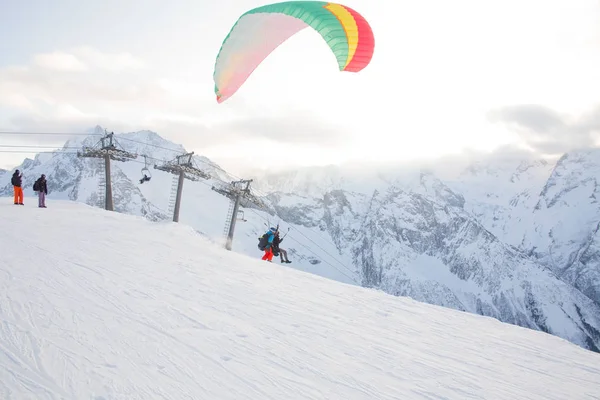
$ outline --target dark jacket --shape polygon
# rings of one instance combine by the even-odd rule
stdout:
[[[43,178],[40,177],[36,182],[37,191],[40,192],[44,192],[45,194],[49,193],[47,191],[47,180]]]
[[[22,183],[22,179],[17,170],[13,175],[11,181],[12,186],[21,187]]]
[[[279,244],[284,240],[277,235],[275,235],[272,242],[273,250],[274,253],[279,253]]]

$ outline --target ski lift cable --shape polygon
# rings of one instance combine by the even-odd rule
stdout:
[[[167,150],[176,152],[180,151],[160,146],[143,142],[137,140],[121,137],[121,139],[133,142]],[[32,133],[30,134],[49,135],[71,135],[94,136],[102,136],[98,134],[83,134],[77,133],[73,134],[67,133]],[[263,201],[267,200],[267,194],[255,188],[251,188],[251,192],[255,193],[257,198]],[[218,166],[203,160],[193,160],[208,164],[215,168],[220,170],[237,179],[242,179]],[[42,146],[20,146],[14,145],[15,148],[51,148],[49,145],[48,147]],[[316,233],[319,238],[324,241],[335,246],[335,244],[326,238],[317,233]],[[70,152],[60,151],[39,151],[39,153],[60,153],[67,154]],[[0,150],[0,153],[31,153],[24,151],[6,151]],[[18,134],[23,132],[0,131],[0,134]],[[160,161],[165,161],[155,157],[145,156],[149,159]],[[228,183],[214,176],[213,179],[222,183]],[[79,147],[64,147],[63,149],[71,148],[74,149],[79,149]],[[14,147],[11,145],[0,145],[0,147]],[[118,145],[119,143],[117,140],[113,135],[113,139]],[[134,161],[140,163],[136,160],[131,160]]]
[[[135,143],[142,144],[144,145],[153,147],[170,151],[181,154],[185,154],[185,151],[178,150],[150,143],[139,141],[137,140],[124,137],[120,137],[119,140],[123,140],[128,141]]]
[[[355,279],[351,276],[350,276],[326,260],[322,260],[327,264],[329,265],[333,268],[356,284],[360,286],[360,283]],[[291,238],[295,240],[297,244],[301,245],[304,248],[310,253],[314,255],[314,257],[318,255],[309,247],[303,243],[299,241],[292,236],[290,236]],[[352,271],[340,263],[344,268],[345,269],[351,273],[352,273]],[[269,221],[263,217],[262,218],[268,222],[264,224],[268,227],[269,225]],[[332,256],[324,250],[332,258],[339,262],[336,258]],[[288,235],[289,233],[289,228],[288,226],[288,231],[284,237]]]
[[[81,133],[59,132],[23,132],[4,130],[0,131],[0,135],[29,135],[52,136],[105,136],[105,134],[93,133]],[[149,143],[143,142],[137,140],[124,137],[119,137],[118,139],[146,145],[183,154],[180,150],[177,150],[170,148]],[[113,138],[116,142],[117,139],[116,134]]]
[[[257,189],[253,187],[249,190],[253,194],[260,200],[264,202],[268,202],[268,194]],[[222,171],[232,177],[240,180],[242,179],[220,167],[212,165],[214,167]],[[337,246],[333,242],[317,233],[316,233],[319,238],[328,243],[334,246]],[[213,178],[220,182],[227,184],[228,183],[216,177]],[[202,160],[198,160],[201,162],[204,162],[208,164],[209,163]]]
[[[327,264],[329,265],[333,268],[356,284],[360,286],[360,283],[356,281],[353,277],[348,275],[343,271],[339,269],[335,266],[326,260],[322,260]],[[308,250],[308,252],[316,256],[315,252],[311,250],[311,248],[296,239],[295,239],[296,243]],[[263,219],[267,221],[264,226],[270,227],[270,223],[267,219],[263,218]],[[288,231],[284,236],[284,237],[288,235],[289,233],[290,228],[288,226]],[[348,268],[344,266],[345,269],[351,273],[352,273],[352,271],[348,269]],[[295,237],[291,236],[289,236],[293,239]],[[331,257],[335,259],[336,258],[330,255]],[[337,259],[335,260],[339,262]]]
[[[327,254],[337,262],[344,268],[350,272],[352,272],[349,268],[330,253],[309,237],[307,236],[298,229],[294,227],[292,227],[294,230],[311,242],[320,249]]]
[[[81,149],[78,147],[63,147],[62,150],[38,150],[36,149],[51,148],[56,149],[56,146],[47,146],[27,145],[23,146],[19,145],[4,145],[0,144],[0,153],[32,153],[55,154],[77,154],[77,152],[69,151],[63,151],[64,149],[75,150]],[[33,150],[3,150],[3,148],[30,148]],[[145,156],[151,160],[163,161],[164,160],[149,156]],[[129,162],[144,164],[146,164],[142,161],[134,160],[130,160]]]
[[[100,134],[72,133],[64,133],[40,132],[38,133],[32,132],[0,131],[0,134],[26,134],[45,135],[50,136],[55,135],[92,136],[105,136]],[[136,140],[124,137],[119,137],[119,140],[123,140],[171,151],[178,153],[185,154],[178,150]],[[217,165],[204,160],[193,160],[204,163],[227,174],[236,179],[241,180],[241,178],[229,172],[223,168]],[[253,187],[251,188],[251,192],[255,193],[257,197],[263,200],[267,198],[268,194]],[[165,161],[160,159],[152,157],[148,158],[160,161]],[[118,145],[119,143],[116,137],[112,136]]]
[[[354,278],[346,273],[327,261],[328,260],[322,260],[326,263],[350,280],[354,283],[360,286],[359,282]],[[296,240],[296,242],[306,249],[311,253],[314,255],[316,255],[308,246]]]
[[[44,149],[42,148],[61,149],[80,149],[80,147],[74,146],[68,146],[64,147],[56,146],[51,146],[31,145],[15,145],[9,144],[3,145],[5,144],[0,144],[0,148],[30,148],[34,149],[37,148]]]
[[[320,233],[316,232],[315,233],[322,241],[332,245],[332,246],[336,247],[335,243],[319,234]],[[213,177],[214,180],[220,183],[224,184],[228,184],[228,183],[216,177]],[[203,181],[199,181],[203,184],[208,185],[206,186],[211,186],[211,185]],[[264,197],[262,198],[257,196],[260,200],[264,200]],[[346,268],[342,263],[338,261],[338,263]],[[313,241],[313,243],[319,247],[321,247],[320,246]],[[331,257],[335,259],[331,254],[329,254]],[[294,229],[296,229],[297,230],[298,229],[294,227]],[[312,241],[309,237],[308,239]],[[321,248],[324,252],[325,250]],[[300,231],[299,232],[303,235]],[[262,215],[261,218],[263,218]]]
[[[64,154],[77,154],[76,152],[72,152],[58,151],[55,150],[51,151],[41,151],[33,150],[29,151],[23,150],[0,150],[0,153],[7,153],[28,154],[32,153],[43,154],[59,154],[57,153]]]
[[[26,145],[21,146],[17,145],[0,145],[0,148],[4,147],[11,148],[57,148],[54,146],[48,146]],[[251,187],[251,192],[257,193],[256,197],[263,201],[267,200],[267,194],[260,194],[265,193]],[[141,155],[145,158],[145,169],[148,170],[147,162],[146,159],[149,159],[159,161],[165,161],[154,157],[149,156],[145,155]],[[329,240],[323,237],[317,233],[320,239],[331,244],[335,246],[335,244]],[[231,176],[235,178],[239,178],[234,175],[219,167],[219,169]],[[145,143],[131,139],[123,138],[122,139],[133,141],[138,143],[145,144]],[[228,183],[216,177],[212,178],[222,183]],[[79,149],[79,147],[63,147],[63,149]],[[56,153],[69,153],[63,151],[57,150]],[[166,149],[168,149],[163,147],[149,144],[149,145]],[[202,159],[198,161],[204,162]],[[136,163],[140,161],[135,160]],[[52,153],[50,152],[43,152],[46,153]]]
[[[252,189],[251,187],[251,192],[254,192],[257,198],[258,198],[264,202],[267,202],[268,198],[268,194],[257,189],[253,187]],[[334,247],[337,245],[330,240],[324,237],[317,232],[315,234],[322,240],[334,246]],[[233,176],[232,174],[229,175]]]
[[[299,233],[314,244],[316,246],[321,249],[324,253],[328,255],[332,258],[339,264],[348,271],[352,273],[352,271],[343,263],[330,253],[313,240],[307,236],[299,230],[297,228],[293,227]],[[266,221],[270,222],[261,215],[251,208],[247,209]],[[226,184],[228,183],[217,178],[213,178],[217,181]],[[209,183],[202,181],[199,182],[207,186],[211,186]],[[325,241],[335,246],[335,244],[328,240],[323,240]],[[321,235],[316,234],[321,238]],[[315,252],[311,254],[316,255]]]
[[[112,139],[115,144],[116,144],[118,148],[119,147],[123,148],[123,147],[119,142],[117,139],[117,138],[114,134],[114,132],[112,138]]]
[[[2,130],[4,131],[0,131],[0,135],[30,135],[53,136],[104,136],[103,134],[91,133],[79,133],[57,132],[19,132],[7,130]]]
[[[158,148],[171,151],[182,154],[186,153],[181,151],[166,147],[148,143],[143,142],[132,139],[121,137],[120,140],[125,140]],[[194,165],[197,161],[206,164],[227,174],[232,177],[236,179],[241,179],[241,178],[227,171],[221,167],[217,165],[204,160],[197,159],[193,159]],[[194,166],[198,167],[197,164]]]
[[[334,256],[324,249],[301,232],[294,228],[297,231],[303,236],[313,243],[329,256],[337,262],[345,269],[351,273],[353,272]],[[358,284],[355,279],[349,276],[332,264],[325,260],[324,261],[345,276],[350,279],[355,283]],[[311,254],[316,255],[312,250],[301,242],[296,239],[296,242],[301,245],[308,250]],[[264,220],[269,221],[252,209],[248,209],[252,212]],[[291,239],[294,237],[290,235]]]
[[[58,132],[21,132],[6,130],[0,131],[0,135],[30,135],[53,136],[105,136],[104,134],[92,133],[80,133]],[[158,148],[175,152],[180,153],[182,151],[169,148],[149,143],[143,142],[137,140],[124,137],[119,137],[118,140],[124,140]],[[118,143],[116,135],[112,138]]]
[[[352,274],[354,272],[351,270],[334,256],[300,231],[298,229],[294,228],[297,231],[303,236],[314,244],[319,248],[326,254],[333,259],[345,269]],[[332,264],[324,259],[324,262],[328,264],[345,276],[353,282],[359,284],[355,279],[348,275]],[[262,219],[269,223],[269,220],[264,217],[254,210],[250,208],[247,209]],[[316,253],[304,244],[296,239],[296,242],[308,250],[312,254],[316,256]],[[209,184],[201,180],[200,183],[210,186]],[[289,233],[289,226],[288,228],[288,233],[286,233],[286,237]],[[291,239],[294,237],[290,235]],[[219,180],[218,178],[214,180]],[[227,183],[222,181],[220,182]]]
[[[260,196],[257,194],[262,192],[261,191],[253,189],[251,189],[257,193],[256,197],[263,201],[264,202],[268,202],[268,195],[266,194],[262,194],[264,195]],[[315,232],[315,233],[321,240],[330,244],[336,247],[336,244],[332,242],[332,241],[318,233],[319,232]]]
[[[57,136],[105,136],[104,134],[92,133],[80,133],[58,132],[19,132],[15,131],[5,130],[0,132],[0,134],[9,135],[34,135]],[[162,146],[124,137],[119,137],[118,139],[132,142],[179,153],[185,154],[179,150]],[[236,179],[242,179],[219,166],[204,160],[197,160],[223,172]],[[265,198],[269,195],[255,188],[250,189],[259,196],[256,197]],[[112,138],[118,143],[116,135]],[[151,158],[155,160],[164,161],[156,158]]]

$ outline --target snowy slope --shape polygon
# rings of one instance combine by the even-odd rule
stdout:
[[[135,216],[112,213],[78,203],[54,201],[52,209],[13,206],[7,198],[0,201],[0,289],[0,397],[10,399],[202,399],[484,399],[594,399],[600,392],[600,356],[551,335],[477,316],[336,282],[223,250],[182,224],[153,223]]]

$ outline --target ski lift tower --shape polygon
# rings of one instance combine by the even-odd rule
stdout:
[[[77,152],[77,156],[81,158],[98,158],[104,159],[105,163],[105,210],[114,211],[112,191],[110,160],[125,162],[130,161],[137,158],[137,154],[131,153],[119,148],[114,144],[118,142],[114,137],[114,132],[107,133],[105,129],[105,136],[101,138],[99,142],[92,147],[84,146],[82,150]]]
[[[180,155],[173,160],[160,166],[154,165],[154,169],[161,170],[179,176],[174,210],[173,213],[173,222],[179,222],[179,214],[181,202],[181,198],[184,179],[188,179],[194,181],[198,181],[201,179],[210,179],[211,177],[209,174],[197,168],[193,165],[192,158],[194,152]]]
[[[258,198],[250,192],[250,184],[253,180],[242,180],[238,181],[235,181],[221,188],[213,186],[212,189],[218,193],[230,199],[230,206],[228,216],[228,229],[226,225],[227,235],[225,246],[226,250],[231,250],[236,221],[238,220],[239,207],[245,205],[241,203],[243,199],[247,205],[247,203],[252,203],[260,208],[266,208],[266,205]],[[241,220],[245,221],[242,216]]]

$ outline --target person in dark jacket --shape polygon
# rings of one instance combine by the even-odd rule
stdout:
[[[45,198],[47,194],[47,183],[46,178],[44,174],[42,174],[40,178],[38,178],[34,184],[33,190],[34,189],[38,194],[38,207],[43,208],[47,208],[45,204]]]
[[[22,175],[19,170],[16,170],[13,175],[11,181],[12,186],[13,184],[14,194],[14,204],[17,205],[24,205],[23,202],[22,178]]]
[[[273,253],[276,257],[279,253],[280,257],[281,263],[291,263],[288,258],[287,255],[287,251],[284,249],[279,248],[280,243],[284,240],[279,235],[279,231],[277,231],[274,236],[272,245],[273,249]],[[285,261],[284,259],[285,256]]]

